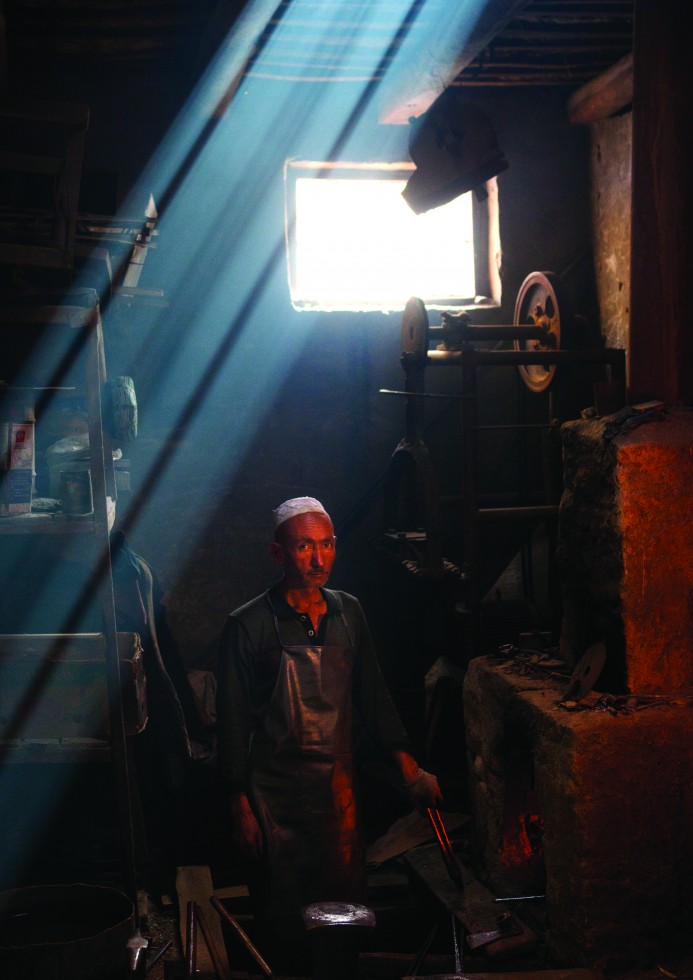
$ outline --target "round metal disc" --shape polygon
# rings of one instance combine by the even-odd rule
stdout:
[[[417,354],[425,357],[428,350],[429,340],[429,322],[426,307],[421,299],[412,296],[407,302],[402,316],[401,329],[402,353]]]
[[[546,350],[552,351],[560,349],[562,322],[565,328],[567,304],[557,276],[550,272],[534,272],[527,276],[520,288],[515,305],[514,325],[544,326],[547,330],[546,340],[515,340],[514,345],[517,350],[539,351]],[[544,391],[550,384],[554,377],[556,366],[539,364],[520,365],[518,369],[527,387],[534,392]]]
[[[574,668],[564,697],[576,701],[581,700],[594,686],[597,682],[605,664],[607,651],[604,643],[600,641],[590,646],[581,656]]]

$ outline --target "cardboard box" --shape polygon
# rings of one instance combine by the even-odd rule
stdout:
[[[12,516],[30,513],[35,472],[35,423],[27,421],[23,422],[0,422],[0,515]]]

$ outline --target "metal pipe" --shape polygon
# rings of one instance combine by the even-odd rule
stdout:
[[[451,400],[459,400],[463,397],[460,395],[451,395],[440,393],[432,393],[403,390],[379,389],[379,394],[393,395],[406,397],[419,398],[444,399]]]
[[[187,904],[186,927],[186,980],[194,980],[196,969],[196,922],[195,903],[189,900]]]
[[[222,918],[232,927],[262,971],[271,980],[277,980],[276,975],[260,953],[238,921],[233,917],[219,900],[214,895],[210,899],[211,904]]]
[[[456,322],[451,328],[429,326],[429,333],[442,335],[449,333],[456,338],[469,341],[482,340],[535,340],[542,341],[546,339],[550,332],[548,328],[535,325],[512,324],[464,325]]]
[[[464,890],[464,884],[461,870],[455,856],[442,819],[438,810],[433,808],[427,808],[426,812],[433,829],[442,854],[447,871],[451,878],[460,890]]]
[[[542,900],[546,898],[545,894],[539,894],[535,895],[516,896],[503,898],[495,897],[494,902],[501,903],[515,901]]]
[[[451,913],[453,937],[454,956],[455,976],[458,977],[462,977],[462,962],[461,953],[458,935],[458,927],[456,918],[454,912]]]
[[[204,912],[199,905],[195,904],[196,916],[196,920],[199,924],[203,937],[211,958],[215,974],[218,980],[225,980],[226,973],[221,961],[216,945],[204,917]]]
[[[172,945],[173,940],[169,939],[157,949],[151,957],[147,960],[145,972],[149,972]]]
[[[553,364],[557,365],[603,363],[620,366],[623,360],[623,351],[615,349],[606,348],[597,350],[558,350],[548,351],[504,350],[478,350],[468,349],[453,351],[428,350],[425,361],[430,366],[460,363],[471,351],[475,354],[477,364],[486,366],[499,365]]]
[[[463,554],[464,560],[463,571],[469,575],[469,584],[467,596],[469,608],[474,611],[475,618],[472,627],[472,643],[477,638],[479,624],[478,617],[480,602],[478,575],[478,533],[477,520],[478,498],[478,466],[477,441],[474,434],[477,424],[477,352],[469,349],[461,362],[463,399],[461,405],[461,420],[463,463],[462,489],[463,497],[462,513],[463,525]]]

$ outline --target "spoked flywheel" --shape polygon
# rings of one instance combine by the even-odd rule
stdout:
[[[528,275],[520,287],[516,302],[514,316],[514,325],[541,326],[545,332],[543,339],[514,340],[515,349],[536,352],[561,350],[561,340],[565,346],[566,334],[570,319],[566,297],[555,273],[537,271]],[[534,392],[542,392],[549,386],[555,374],[556,366],[540,363],[520,365],[518,369],[527,387]]]

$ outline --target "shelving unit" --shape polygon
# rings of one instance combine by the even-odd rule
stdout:
[[[65,386],[84,395],[88,420],[89,462],[93,499],[93,515],[75,517],[42,513],[0,517],[0,536],[23,537],[29,543],[48,535],[55,549],[63,538],[66,548],[77,538],[88,545],[90,578],[73,609],[67,611],[58,633],[39,635],[0,634],[0,670],[25,662],[24,679],[31,661],[30,684],[25,686],[10,717],[1,719],[0,767],[30,762],[108,761],[112,767],[118,803],[118,825],[122,854],[123,889],[133,903],[139,933],[133,804],[133,781],[131,777],[122,685],[122,655],[124,647],[137,646],[136,635],[117,633],[109,536],[109,500],[116,501],[112,445],[102,417],[102,393],[106,378],[103,332],[98,295],[94,290],[74,288],[59,292],[10,293],[0,297],[0,342],[6,350],[25,348],[20,380],[23,388],[35,388],[37,428]],[[41,738],[23,738],[22,727],[40,701],[56,672],[87,656],[102,666],[107,706],[107,728],[94,737],[52,738],[40,727]],[[101,630],[95,634],[76,633],[82,613],[96,596],[102,619]],[[40,359],[43,350],[50,350],[50,358]]]

